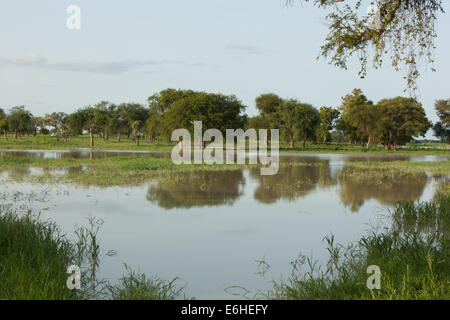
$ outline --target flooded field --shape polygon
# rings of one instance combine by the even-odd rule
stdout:
[[[301,253],[317,258],[324,262],[327,256],[323,237],[333,234],[338,242],[344,244],[357,240],[366,232],[383,221],[386,210],[400,200],[431,200],[441,183],[448,181],[449,176],[420,172],[355,170],[347,165],[353,161],[449,161],[450,157],[426,156],[384,156],[291,154],[280,157],[283,164],[276,176],[261,176],[258,168],[246,168],[227,171],[213,171],[201,170],[179,174],[176,179],[158,179],[136,186],[85,187],[74,184],[41,184],[17,181],[17,177],[42,174],[43,168],[25,168],[5,170],[0,173],[1,181],[0,194],[9,195],[1,201],[2,205],[28,207],[57,222],[65,233],[72,234],[75,225],[85,225],[89,216],[104,220],[99,236],[102,248],[117,250],[117,256],[103,258],[99,276],[110,279],[118,279],[124,271],[124,264],[149,275],[156,275],[168,279],[178,277],[185,282],[188,295],[206,299],[233,298],[229,292],[242,293],[242,289],[226,289],[232,286],[241,286],[253,293],[268,286],[270,281],[290,274],[290,263]],[[99,158],[124,155],[138,155],[143,153],[80,150],[67,151],[1,151],[0,155],[45,158]],[[257,271],[260,259],[271,265],[262,277]],[[152,157],[167,157],[167,153],[156,152],[147,154]],[[53,170],[54,175],[65,175],[65,170]],[[37,196],[27,198],[24,194],[33,194]]]

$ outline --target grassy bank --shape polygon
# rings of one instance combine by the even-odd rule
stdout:
[[[334,237],[326,237],[330,256],[328,264],[324,268],[320,268],[316,262],[306,256],[302,256],[294,262],[291,276],[285,280],[273,283],[273,287],[265,296],[272,299],[406,299],[441,299],[446,300],[450,299],[450,240],[449,236],[450,226],[450,196],[441,194],[434,202],[418,203],[406,202],[398,204],[391,212],[392,225],[388,231],[378,232],[374,231],[363,237],[356,243],[345,248],[334,243]],[[372,265],[379,266],[381,273],[381,289],[368,290],[367,279],[371,274],[367,274],[367,268]]]
[[[126,156],[112,157],[100,159],[76,159],[72,158],[52,159],[33,158],[0,156],[0,170],[10,170],[13,181],[27,181],[43,183],[75,183],[86,186],[93,185],[100,186],[123,185],[138,185],[146,181],[157,178],[171,179],[182,173],[198,170],[235,170],[244,166],[235,164],[227,165],[209,165],[203,164],[197,165],[191,164],[175,165],[170,158],[155,158],[147,156]],[[36,175],[29,175],[27,169],[32,168],[40,168],[43,170],[42,174]],[[55,170],[63,169],[65,174],[55,174]]]
[[[422,172],[426,171],[427,172],[437,174],[450,174],[450,161],[407,161],[353,161],[355,162],[350,162],[346,165],[350,168],[359,170],[359,172],[362,170],[372,170],[381,171],[394,170],[411,173]]]
[[[289,153],[295,152],[300,153],[340,153],[357,154],[361,153],[368,154],[422,154],[427,155],[436,154],[441,155],[446,154],[450,154],[450,145],[440,143],[416,144],[412,144],[402,147],[398,151],[388,150],[379,145],[373,145],[368,149],[359,145],[340,143],[316,144],[308,143],[304,149],[299,143],[294,149],[290,149],[286,143],[280,141],[280,152]],[[89,136],[85,135],[73,137],[69,138],[66,143],[62,138],[58,141],[56,137],[52,137],[47,135],[38,135],[36,136],[26,136],[16,139],[9,137],[7,141],[4,136],[0,136],[0,149],[12,149],[49,150],[62,150],[78,148],[89,148]],[[174,143],[152,142],[141,140],[138,145],[133,141],[124,137],[119,141],[112,139],[106,141],[96,136],[95,141],[94,149],[99,150],[129,150],[152,151],[169,151],[174,147]]]
[[[156,277],[150,278],[128,269],[126,273],[117,284],[111,284],[96,278],[96,270],[99,265],[100,250],[96,232],[97,228],[79,228],[76,232],[79,241],[69,241],[54,223],[41,220],[30,213],[21,215],[16,212],[0,212],[0,299],[15,300],[19,299],[32,300],[72,300],[95,299],[119,299],[171,300],[179,297],[183,298],[183,287],[178,286],[178,280],[166,281]],[[81,267],[81,288],[77,290],[69,290],[67,286],[68,277],[67,268],[73,264]]]
[[[244,167],[254,167],[255,165],[224,164],[220,165],[193,164],[175,165],[170,158],[156,158],[143,155],[137,156],[121,156],[98,159],[85,159],[67,158],[55,159],[0,156],[0,171],[9,171],[11,179],[15,181],[28,181],[42,183],[74,183],[87,186],[137,185],[152,179],[163,179],[167,181],[173,179],[182,174],[195,171],[214,171],[237,170]],[[364,162],[354,161],[346,163],[346,169],[340,174],[357,177],[365,181],[370,177],[376,179],[388,175],[393,176],[401,174],[414,174],[427,172],[435,174],[450,174],[450,161],[429,162],[419,161],[368,161]],[[280,161],[280,168],[288,166],[308,166],[323,165],[319,162],[315,163],[296,161]],[[30,173],[30,168],[40,168],[43,172],[34,175]]]

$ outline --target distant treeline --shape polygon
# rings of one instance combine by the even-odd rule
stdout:
[[[331,141],[352,143],[364,145],[368,148],[370,144],[381,143],[388,149],[394,149],[418,136],[424,136],[429,129],[433,128],[435,136],[446,142],[450,142],[450,99],[436,101],[435,106],[440,121],[433,125],[427,118],[422,105],[414,98],[399,97],[381,100],[376,104],[366,98],[360,89],[355,89],[343,98],[340,106],[336,108],[323,106],[318,109],[309,104],[292,99],[284,99],[272,93],[263,94],[256,98],[256,104],[259,114],[254,117],[249,117],[245,114],[246,106],[233,95],[227,95],[186,90],[166,89],[148,98],[147,105],[132,103],[114,104],[106,101],[79,109],[71,114],[56,112],[39,117],[34,115],[23,106],[12,107],[7,113],[0,107],[0,132],[7,137],[12,134],[16,138],[21,135],[52,134],[59,140],[89,132],[90,136],[90,146],[94,146],[94,136],[98,135],[107,141],[113,138],[119,140],[124,135],[136,142],[144,138],[150,141],[169,141],[172,131],[179,128],[193,129],[193,121],[203,121],[203,129],[216,128],[223,132],[227,129],[249,128],[260,129],[280,129],[281,136],[292,149],[298,140],[305,145],[307,141],[326,143]]]

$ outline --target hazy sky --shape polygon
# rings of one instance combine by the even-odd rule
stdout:
[[[357,75],[359,65],[353,62],[346,71],[335,68],[322,59],[315,61],[328,29],[325,22],[326,12],[307,4],[285,7],[282,0],[136,0],[129,1],[83,0],[44,0],[34,1],[16,0],[12,1],[0,0],[0,107],[7,108],[23,104],[36,115],[57,111],[71,112],[80,107],[106,100],[117,103],[131,101],[144,103],[149,95],[169,87],[234,94],[248,106],[247,114],[255,115],[254,98],[261,93],[273,92],[287,98],[296,98],[319,107],[323,105],[338,106],[342,96],[358,86],[373,101],[405,94],[404,73],[395,73],[388,64],[381,70],[370,70],[367,79],[361,80]],[[435,72],[425,71],[419,82],[419,97],[431,120],[437,120],[433,108],[434,99],[450,98],[449,71],[450,44],[449,40],[450,20],[447,14],[439,16]],[[81,8],[81,30],[67,30],[67,6],[75,4]]]

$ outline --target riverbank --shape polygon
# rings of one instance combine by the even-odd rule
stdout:
[[[78,241],[70,241],[66,235],[62,234],[58,226],[50,221],[45,221],[30,212],[23,214],[8,210],[0,209],[0,300],[81,300],[102,299],[125,300],[172,300],[176,298],[186,298],[183,294],[184,288],[178,284],[178,278],[168,281],[153,277],[149,277],[126,268],[124,276],[115,284],[110,284],[107,280],[97,279],[96,274],[102,253],[98,243],[98,221],[90,220],[90,227],[81,227],[74,231]],[[79,267],[81,273],[79,290],[75,287],[76,281],[71,282],[72,290],[68,286],[68,267],[73,265]]]
[[[388,300],[420,300],[433,299],[446,300],[450,299],[450,270],[448,266],[450,259],[450,192],[441,194],[432,202],[401,202],[387,215],[392,224],[387,231],[372,231],[357,242],[345,248],[335,244],[334,236],[325,237],[330,255],[328,265],[320,267],[313,259],[303,255],[293,262],[292,274],[285,280],[273,282],[273,288],[266,293],[265,297],[273,299],[304,300],[344,299],[357,300],[363,299]],[[368,281],[369,276],[374,274],[373,266],[380,271],[380,280],[378,289],[369,290],[367,284],[376,285],[376,280]],[[368,272],[368,266],[372,266],[372,271]]]
[[[411,144],[400,148],[396,151],[392,150],[386,150],[382,145],[373,145],[368,149],[362,146],[358,145],[342,143],[314,144],[308,142],[305,148],[299,146],[292,149],[288,147],[286,143],[280,142],[280,153],[327,153],[350,154],[364,154],[427,155],[450,155],[450,145],[439,143],[417,144]],[[56,137],[41,135],[29,136],[15,138],[10,136],[7,141],[4,136],[0,136],[0,150],[10,150],[14,149],[21,150],[64,150],[80,148],[89,148],[89,136],[86,135],[73,137],[69,138],[66,142],[62,139],[58,141]],[[157,143],[144,140],[139,141],[139,145],[130,139],[123,137],[120,142],[113,138],[108,141],[96,137],[93,150],[118,150],[141,151],[163,151],[170,152],[173,148],[175,144],[165,143]]]

